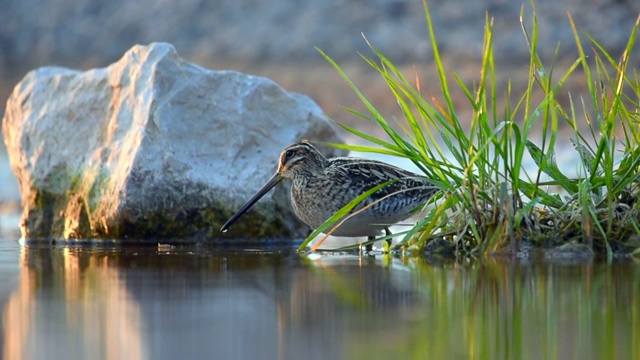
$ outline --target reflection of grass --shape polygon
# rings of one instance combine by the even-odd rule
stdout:
[[[589,57],[583,49],[580,34],[572,21],[579,56],[566,71],[557,74],[553,64],[544,65],[537,52],[538,31],[535,10],[531,30],[522,25],[531,53],[527,89],[521,94],[512,94],[510,85],[499,94],[492,43],[494,22],[487,16],[481,73],[474,85],[467,85],[458,76],[447,71],[440,55],[428,8],[425,2],[425,10],[436,67],[441,86],[439,96],[423,96],[419,78],[410,81],[389,59],[370,44],[375,58],[361,57],[384,79],[404,116],[402,135],[362,93],[340,66],[323,53],[361,99],[368,112],[349,111],[385,131],[390,141],[371,136],[345,124],[339,126],[376,146],[334,145],[345,149],[386,154],[406,158],[443,189],[434,209],[420,215],[416,227],[405,232],[399,246],[421,248],[437,236],[455,242],[460,252],[492,252],[509,245],[514,252],[520,240],[543,247],[576,241],[610,257],[616,252],[628,252],[640,248],[638,217],[638,181],[640,165],[640,129],[639,125],[640,77],[628,68],[640,19],[636,22],[623,55],[617,61],[590,36],[585,33],[594,51]],[[555,148],[559,140],[559,123],[564,123],[573,130],[571,140],[582,167],[579,177],[571,178],[563,173],[555,159]],[[569,106],[564,106],[557,99],[567,81],[580,68],[589,91],[589,98],[573,99],[569,93]],[[451,81],[464,93],[473,110],[470,127],[466,129],[455,108],[450,85]],[[526,156],[531,156],[539,167],[532,174],[522,166]],[[343,216],[340,212],[327,221],[327,228]],[[549,192],[549,185],[561,189],[563,196]],[[506,98],[504,107],[498,108],[498,98]],[[311,235],[300,249],[313,239]],[[588,134],[580,133],[586,126]]]
[[[640,334],[640,313],[639,308],[640,281],[628,280],[640,278],[640,268],[636,265],[613,265],[588,263],[575,265],[515,264],[510,261],[491,260],[441,267],[430,265],[419,258],[413,258],[410,266],[414,267],[414,289],[418,290],[426,305],[411,314],[423,314],[401,326],[393,327],[393,334],[383,330],[376,334],[367,333],[365,338],[352,341],[348,358],[355,359],[380,358],[418,359],[437,358],[494,359],[633,358],[640,356],[640,347],[636,340]]]
[[[362,291],[361,286],[357,286],[358,282],[335,271],[330,267],[323,267],[322,270],[323,278],[329,287],[337,297],[342,304],[346,304],[353,307],[360,308],[367,306],[368,304]]]

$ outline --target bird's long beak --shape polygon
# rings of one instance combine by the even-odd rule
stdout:
[[[251,207],[267,193],[284,179],[279,173],[276,173],[247,203],[246,203],[222,226],[221,231],[226,232],[233,223],[239,218]]]

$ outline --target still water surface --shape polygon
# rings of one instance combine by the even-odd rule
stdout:
[[[192,247],[176,248],[91,248],[36,246],[20,246],[15,240],[0,240],[0,305],[1,309],[0,352],[3,359],[181,359],[204,358],[229,359],[424,359],[428,358],[555,359],[640,358],[640,265],[631,261],[608,264],[593,262],[568,264],[501,259],[447,261],[419,258],[378,256],[368,257],[346,254],[301,255],[289,250],[218,250]]]

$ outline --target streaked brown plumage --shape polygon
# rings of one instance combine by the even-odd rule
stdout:
[[[357,206],[354,211],[373,203],[371,207],[349,219],[332,233],[332,235],[349,237],[366,236],[372,239],[384,230],[388,233],[388,226],[408,218],[413,210],[427,201],[438,189],[425,178],[406,170],[378,161],[349,157],[339,157],[327,159],[311,144],[302,142],[290,145],[281,152],[279,164],[276,174],[234,215],[224,224],[221,230],[225,231],[246,211],[271,189],[284,179],[292,179],[291,200],[294,211],[299,218],[313,229],[317,228],[344,206],[361,194],[380,184],[392,180],[399,179],[377,191]],[[382,200],[375,202],[389,194],[394,194]]]

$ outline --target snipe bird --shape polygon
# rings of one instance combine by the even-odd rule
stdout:
[[[222,226],[221,231],[226,232],[231,225],[262,197],[284,179],[292,179],[291,201],[294,211],[298,218],[315,230],[344,206],[363,193],[382,183],[395,180],[371,195],[352,210],[354,212],[373,203],[370,207],[345,221],[342,225],[333,231],[332,235],[346,237],[367,236],[371,241],[384,230],[387,235],[391,234],[387,228],[391,225],[408,218],[417,207],[425,203],[438,189],[427,179],[411,172],[379,161],[350,157],[338,157],[327,159],[311,144],[304,142],[288,146],[280,154],[278,169],[272,178]]]

